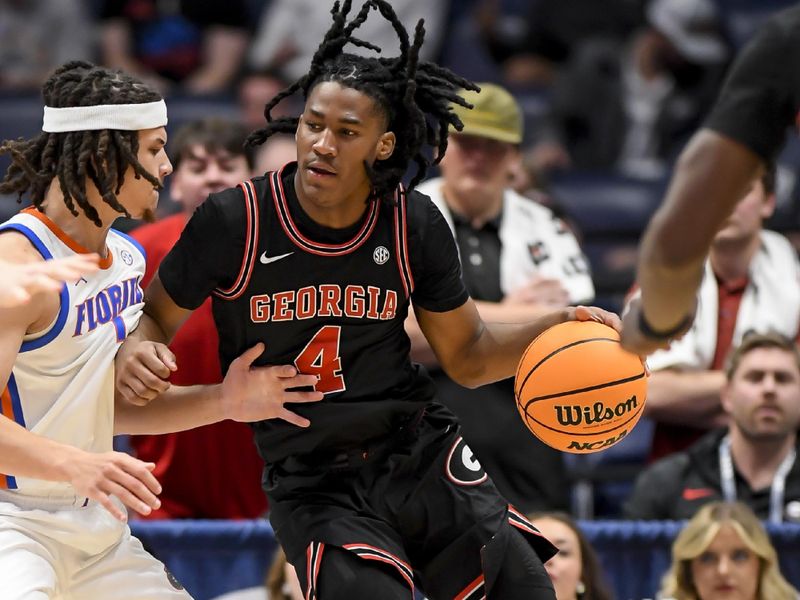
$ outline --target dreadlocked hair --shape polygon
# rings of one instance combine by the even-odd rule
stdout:
[[[293,133],[299,125],[299,118],[272,118],[271,110],[285,98],[301,91],[306,99],[317,84],[330,81],[366,94],[380,106],[388,119],[388,129],[397,136],[394,151],[389,158],[365,166],[373,188],[373,197],[381,198],[391,204],[393,191],[400,182],[412,161],[416,164],[416,171],[408,186],[411,190],[423,179],[431,162],[422,151],[425,143],[435,148],[433,164],[438,163],[446,152],[449,126],[461,131],[463,123],[452,111],[452,103],[472,108],[457,92],[461,89],[480,91],[477,85],[436,64],[418,60],[425,33],[423,19],[417,23],[412,41],[387,0],[367,0],[354,18],[348,22],[347,17],[351,8],[351,0],[345,0],[340,4],[337,0],[332,9],[333,23],[313,56],[308,73],[273,98],[265,107],[266,126],[253,132],[248,139],[248,144],[259,145],[275,133]],[[354,31],[365,22],[369,13],[374,8],[391,24],[399,39],[400,53],[398,57],[365,57],[343,52],[344,45],[350,44],[380,52],[380,48],[352,36]]]
[[[138,160],[138,132],[106,129],[55,133],[43,132],[33,139],[5,140],[0,147],[0,154],[8,153],[13,161],[0,184],[0,193],[9,194],[16,193],[20,203],[24,194],[28,194],[35,207],[40,209],[49,186],[57,177],[67,207],[73,215],[78,216],[76,204],[95,225],[102,226],[97,210],[89,203],[86,193],[87,177],[95,185],[105,203],[126,216],[131,216],[117,198],[124,182],[125,173],[129,165],[133,167],[136,179],[143,177],[157,188],[162,187],[158,178],[148,173]],[[71,61],[58,68],[43,85],[42,94],[46,106],[57,108],[111,104],[135,104],[159,101],[161,96],[139,80],[120,71],[106,69],[83,61]]]

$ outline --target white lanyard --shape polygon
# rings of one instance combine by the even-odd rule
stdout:
[[[769,522],[774,523],[783,523],[783,509],[786,478],[794,463],[796,456],[796,449],[792,448],[777,469],[770,489],[769,514]],[[737,497],[733,464],[730,447],[730,436],[726,435],[722,440],[719,447],[720,474],[723,496],[726,502],[735,502]]]

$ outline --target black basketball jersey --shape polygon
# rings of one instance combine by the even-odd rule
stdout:
[[[224,372],[235,358],[260,341],[267,347],[255,365],[294,364],[300,372],[319,375],[316,389],[326,394],[320,403],[290,405],[290,409],[310,419],[311,425],[307,430],[276,419],[254,424],[260,452],[267,461],[276,461],[290,454],[349,447],[391,432],[402,420],[432,400],[433,384],[409,359],[410,343],[403,326],[411,299],[427,310],[444,311],[456,308],[466,301],[455,244],[444,219],[426,196],[413,192],[407,196],[400,186],[395,193],[396,206],[371,200],[361,221],[346,229],[332,229],[316,224],[301,209],[292,184],[296,166],[293,162],[279,172],[272,172],[210,197],[195,213],[175,247],[161,264],[159,274],[165,288],[178,305],[194,309],[211,293],[215,323],[219,332],[221,360]]]

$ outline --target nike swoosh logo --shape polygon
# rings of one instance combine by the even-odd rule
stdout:
[[[683,491],[682,496],[684,500],[691,501],[700,499],[714,495],[714,490],[709,488],[685,488]]]
[[[293,254],[293,252],[291,252],[284,254],[271,257],[267,256],[265,251],[260,258],[260,262],[263,264],[269,264],[277,261],[287,257]]]

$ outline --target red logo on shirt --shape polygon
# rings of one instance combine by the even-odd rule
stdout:
[[[685,488],[682,493],[683,500],[692,501],[704,498],[711,496],[715,494],[714,490],[710,488]]]

